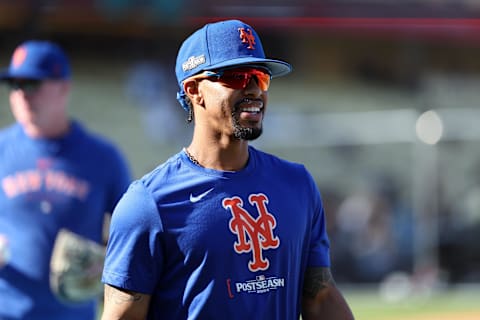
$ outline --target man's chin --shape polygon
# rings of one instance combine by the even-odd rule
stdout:
[[[238,126],[235,130],[234,134],[237,139],[251,141],[256,139],[261,136],[262,132],[263,132],[262,128],[248,128],[244,127],[238,128]]]

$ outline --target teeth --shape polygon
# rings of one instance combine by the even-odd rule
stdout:
[[[250,107],[246,108],[242,108],[242,112],[260,112],[260,108],[256,107]]]
[[[244,112],[256,113],[261,112],[261,111],[263,107],[263,102],[260,100],[253,99],[249,98],[244,98],[242,102],[241,111]]]

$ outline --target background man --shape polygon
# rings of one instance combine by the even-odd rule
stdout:
[[[70,118],[67,113],[67,106],[71,85],[71,71],[67,57],[59,46],[51,42],[33,40],[24,42],[15,49],[9,68],[0,74],[0,79],[10,87],[9,100],[16,123],[0,131],[0,319],[70,319],[95,319],[97,298],[94,293],[97,281],[94,263],[89,270],[81,270],[82,266],[87,265],[91,255],[84,252],[74,261],[60,263],[68,270],[69,266],[88,274],[85,282],[60,274],[54,274],[50,268],[52,252],[59,231],[64,230],[98,243],[102,241],[102,232],[105,212],[110,212],[131,181],[130,170],[122,154],[111,142],[87,131],[80,123]],[[84,245],[76,243],[74,252],[66,252],[72,256],[81,248],[95,246],[87,241]]]

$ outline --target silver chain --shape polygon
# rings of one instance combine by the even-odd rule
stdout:
[[[196,165],[200,166],[201,168],[202,166],[197,159],[192,156],[194,155],[191,155],[187,148],[184,148],[186,154],[190,161]]]

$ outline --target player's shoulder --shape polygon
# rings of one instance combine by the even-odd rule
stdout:
[[[146,223],[148,225],[152,225],[155,221],[154,217],[156,216],[157,210],[156,204],[153,192],[146,187],[141,179],[137,179],[130,183],[127,189],[117,203],[112,214],[112,225],[118,226],[122,224],[122,228],[128,227],[135,228]]]
[[[185,176],[178,168],[179,159],[176,155],[171,157],[147,173],[131,182],[120,202],[137,205],[140,203],[155,203],[170,194],[175,193],[182,186],[181,182],[185,180]]]
[[[159,185],[164,185],[177,182],[185,176],[182,173],[182,160],[179,152],[171,156],[163,162],[158,165],[153,169],[142,176],[139,180],[146,188],[153,188]]]
[[[16,123],[6,127],[0,128],[0,152],[2,151],[6,152],[9,148],[9,146],[14,146],[18,144],[22,136],[24,136],[22,133],[20,125]]]
[[[71,126],[71,136],[75,139],[77,139],[86,143],[97,145],[100,147],[109,147],[114,143],[104,135],[100,133],[95,131],[84,124],[76,120],[73,120]]]
[[[18,123],[14,123],[7,126],[0,128],[0,138],[2,142],[8,139],[14,138],[16,135],[17,137],[20,132],[21,134],[21,127]]]
[[[313,187],[314,183],[314,179],[312,175],[308,170],[304,164],[286,159],[273,154],[250,147],[250,153],[256,163],[255,166],[257,171],[261,172],[261,174],[271,177],[275,177],[284,181],[288,181],[289,184],[308,187],[307,186]]]
[[[273,168],[279,170],[289,170],[301,172],[306,172],[307,170],[303,164],[298,162],[292,161],[270,153],[257,149],[250,145],[249,150],[250,155],[254,157],[259,166],[265,166]]]
[[[70,136],[71,141],[72,145],[82,148],[90,150],[89,154],[97,154],[102,156],[111,155],[117,156],[121,153],[118,145],[110,138],[87,127],[83,124],[77,121],[73,120],[72,125]]]

